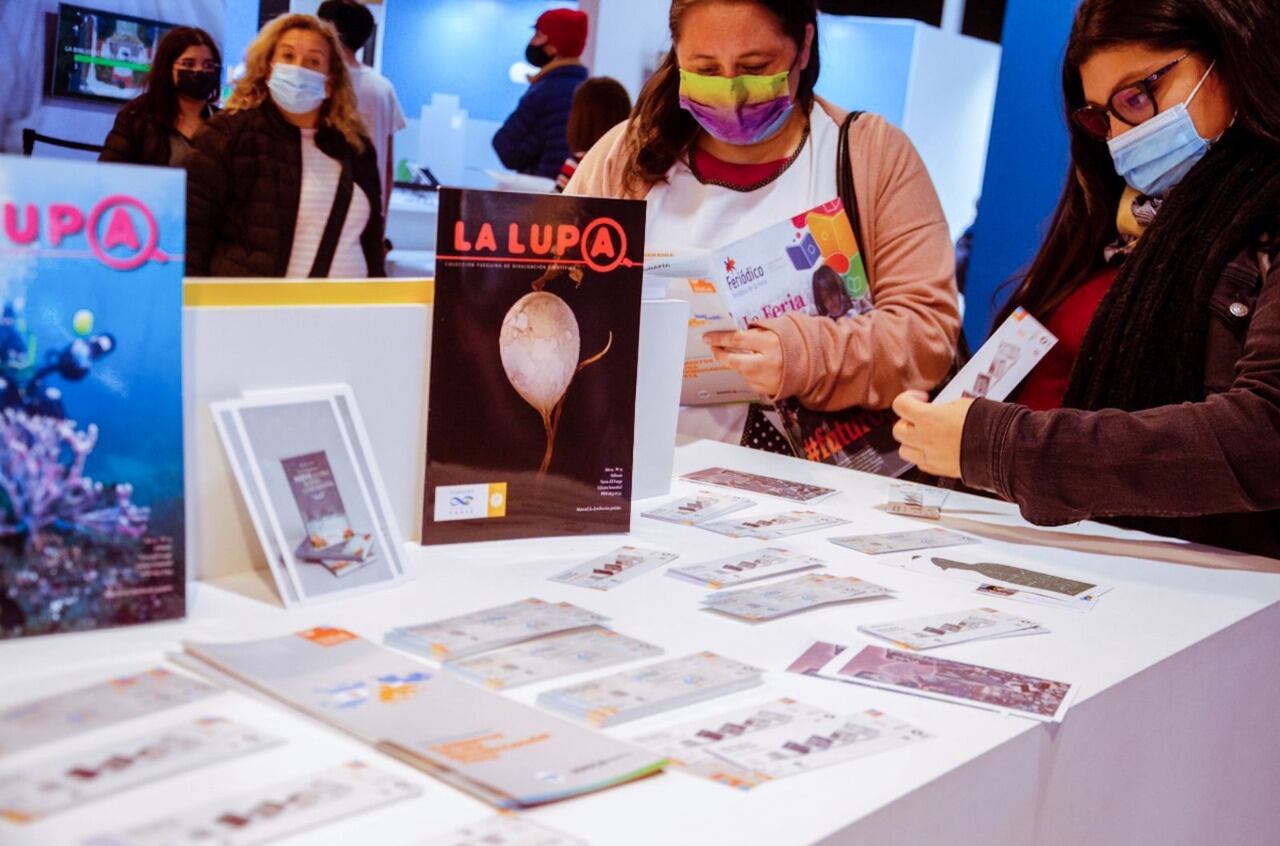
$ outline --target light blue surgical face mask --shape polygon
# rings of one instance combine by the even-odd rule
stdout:
[[[1187,107],[1196,96],[1213,69],[1212,64],[1186,100],[1110,140],[1108,145],[1117,171],[1132,188],[1147,196],[1160,196],[1178,184],[1209,150],[1210,142],[1200,136]]]
[[[319,108],[326,99],[327,75],[297,65],[285,64],[273,64],[267,84],[274,102],[280,109],[293,114],[307,114]]]

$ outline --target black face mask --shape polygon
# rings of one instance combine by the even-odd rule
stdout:
[[[219,79],[217,72],[178,69],[175,87],[180,93],[194,100],[205,101],[218,89]]]
[[[531,44],[527,46],[525,56],[526,60],[529,64],[539,68],[544,67],[552,61],[554,57],[547,52],[544,45],[535,46]]]

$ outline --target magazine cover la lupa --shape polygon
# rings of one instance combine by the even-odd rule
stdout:
[[[428,419],[423,542],[428,544],[548,536],[624,532],[629,530],[636,373],[643,263],[644,203],[629,201],[449,189],[441,190]]]
[[[48,634],[173,619],[184,614],[183,442],[181,392],[181,322],[186,174],[176,170],[0,156],[0,533],[0,637]]]

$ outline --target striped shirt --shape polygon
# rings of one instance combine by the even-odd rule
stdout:
[[[302,129],[302,179],[294,238],[286,278],[307,278],[313,265],[332,208],[341,174],[341,163],[325,154],[315,145],[315,129]],[[353,188],[351,202],[329,272],[329,278],[366,278],[368,270],[360,238],[370,218],[370,206],[366,193],[357,186]]]

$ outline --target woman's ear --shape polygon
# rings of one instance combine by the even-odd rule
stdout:
[[[814,24],[807,24],[806,27],[804,44],[801,51],[800,60],[798,67],[801,72],[807,69],[812,55],[812,47],[816,31]]]

